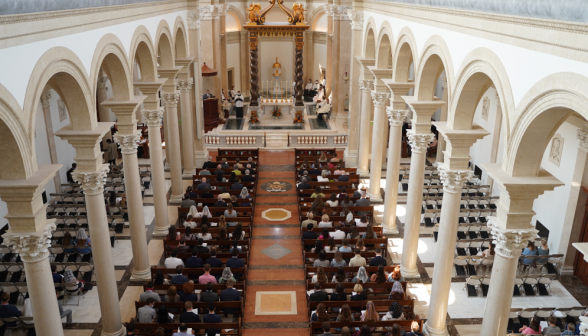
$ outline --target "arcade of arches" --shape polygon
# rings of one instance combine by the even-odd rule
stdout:
[[[477,7],[446,0],[433,7],[410,0],[303,0],[299,3],[279,0],[268,12],[248,12],[255,4],[239,0],[113,0],[107,7],[84,1],[45,2],[17,0],[0,8],[0,222],[2,241],[0,248],[0,329],[7,335],[127,335],[171,335],[183,321],[198,334],[219,333],[209,323],[221,323],[222,335],[285,334],[294,335],[322,334],[326,320],[331,332],[345,334],[357,326],[364,335],[417,329],[425,335],[471,335],[500,336],[548,327],[588,329],[580,320],[588,305],[588,169],[588,31],[582,9],[555,4],[548,8],[518,8],[513,0],[504,0],[504,8]],[[248,21],[257,15],[266,19],[263,30]],[[153,310],[146,296],[156,297]],[[403,297],[395,297],[399,281]]]

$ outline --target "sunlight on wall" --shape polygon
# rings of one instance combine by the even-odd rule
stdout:
[[[237,18],[230,12],[229,11],[225,17],[225,28],[227,32],[234,31],[240,31],[241,27],[239,22]]]

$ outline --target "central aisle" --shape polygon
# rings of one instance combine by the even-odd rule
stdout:
[[[269,151],[260,153],[260,167],[257,189],[251,253],[250,258],[244,319],[244,336],[257,335],[308,336],[308,321],[306,303],[306,296],[300,232],[296,199],[294,167],[295,156],[293,151]],[[283,192],[268,192],[262,187],[268,183],[278,182],[285,186]]]

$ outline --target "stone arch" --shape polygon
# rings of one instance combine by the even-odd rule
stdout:
[[[182,17],[178,16],[176,19],[174,26],[174,35],[175,57],[180,59],[184,59],[188,58],[189,54],[188,39],[187,31],[185,28]]]
[[[393,53],[394,57],[393,60],[393,79],[397,82],[408,82],[411,63],[414,63],[414,69],[417,69],[418,54],[414,36],[409,27],[405,27],[400,30],[398,41],[396,44],[396,49]]]
[[[40,98],[47,86],[53,88],[63,100],[67,108],[72,129],[77,130],[93,130],[97,125],[96,107],[94,97],[95,93],[89,84],[87,75],[81,61],[73,51],[63,47],[54,47],[45,52],[37,62],[31,74],[25,96],[23,111],[28,118],[25,122],[30,141],[34,146],[35,122]]]
[[[453,99],[449,102],[448,117],[448,123],[454,130],[467,130],[471,129],[476,108],[485,91],[491,86],[495,87],[501,104],[502,110],[506,124],[506,134],[510,134],[511,117],[511,111],[514,111],[514,104],[511,87],[506,70],[497,55],[487,48],[478,48],[469,53],[465,58],[456,78],[453,93]]]
[[[375,37],[376,25],[373,18],[369,17],[367,25],[365,29],[365,35],[363,40],[364,42],[364,48],[363,57],[367,59],[375,59],[376,53],[376,46]]]
[[[439,35],[432,35],[427,41],[424,46],[423,54],[421,55],[418,69],[415,69],[415,99],[423,101],[428,101],[433,100],[433,96],[435,91],[435,86],[440,75],[444,70],[447,83],[448,96],[451,100],[451,86],[453,83],[453,76],[454,72],[450,52],[444,40]]]
[[[141,73],[141,78],[143,81],[152,82],[157,79],[157,66],[154,48],[147,29],[145,26],[141,25],[136,29],[132,39],[131,46],[129,53],[129,64],[132,64],[136,60],[139,66]],[[134,71],[134,67],[132,67],[130,71]]]
[[[246,21],[246,19],[241,13],[238,8],[232,5],[228,5],[227,12],[227,14],[229,14],[233,16],[238,23],[238,30],[241,31],[242,29],[242,25],[244,25]]]
[[[391,66],[392,62],[393,38],[392,30],[388,22],[384,22],[381,28],[377,41],[378,41],[376,51],[376,68],[383,69],[387,69]]]
[[[319,7],[315,9],[313,13],[308,17],[308,22],[311,22],[311,30],[315,31],[317,25],[319,21],[326,13],[324,6],[319,6]]]
[[[93,92],[96,92],[97,82],[100,70],[104,70],[110,81],[112,86],[113,99],[116,101],[126,101],[131,100],[134,95],[133,90],[133,79],[131,76],[132,72],[128,62],[128,58],[125,52],[122,42],[113,34],[107,34],[102,37],[98,43],[93,56],[90,74],[90,83],[92,83]]]
[[[25,179],[36,173],[37,169],[36,155],[34,155],[34,149],[31,143],[31,139],[27,134],[25,125],[20,117],[23,113],[17,101],[12,95],[4,86],[0,84],[0,156],[3,158],[0,161],[0,180]]]
[[[512,176],[538,176],[542,159],[546,148],[554,134],[563,122],[572,114],[581,116],[588,121],[588,95],[585,89],[588,84],[588,78],[574,73],[557,73],[545,77],[534,85],[525,95],[519,104],[516,113],[518,117],[513,127],[513,131],[505,149],[505,159],[503,163],[503,169]]]
[[[173,68],[175,64],[175,48],[173,48],[173,40],[171,32],[167,23],[164,19],[159,24],[156,35],[155,45],[155,49],[159,64],[163,68]]]

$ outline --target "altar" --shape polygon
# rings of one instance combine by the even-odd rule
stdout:
[[[279,119],[284,118],[291,120],[294,116],[293,102],[289,101],[282,102],[261,102],[261,110],[262,114],[261,116],[262,120],[267,118],[271,118],[272,112],[275,108],[279,108],[282,115]]]

